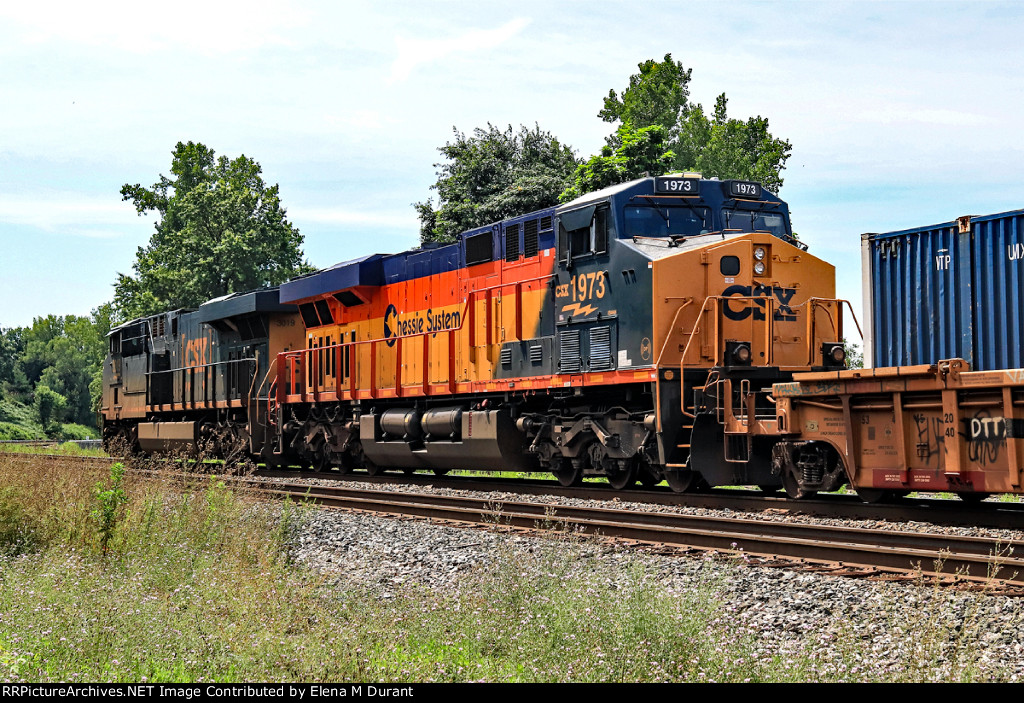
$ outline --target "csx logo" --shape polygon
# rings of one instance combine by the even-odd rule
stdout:
[[[785,288],[759,285],[745,286],[737,284],[726,288],[721,295],[726,297],[737,296],[760,298],[765,300],[737,301],[738,309],[734,309],[727,300],[724,305],[724,312],[727,318],[738,321],[745,320],[753,313],[753,320],[764,320],[767,299],[774,298],[776,302],[774,308],[773,321],[796,321],[796,313],[788,306],[796,292],[796,288]]]

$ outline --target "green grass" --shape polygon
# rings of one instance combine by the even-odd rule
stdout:
[[[435,590],[418,583],[380,587],[343,577],[331,578],[292,562],[293,545],[309,513],[290,504],[261,504],[228,489],[214,477],[197,477],[189,489],[126,475],[119,487],[109,471],[57,464],[29,472],[0,456],[0,681],[193,682],[197,681],[525,681],[799,681],[976,680],[999,676],[976,666],[978,646],[970,617],[947,623],[952,608],[942,598],[906,609],[907,592],[893,591],[890,626],[920,645],[893,666],[872,667],[876,656],[862,632],[841,632],[784,646],[758,647],[760,633],[746,628],[741,617],[720,603],[721,576],[693,576],[685,587],[672,586],[642,558],[595,549],[570,533],[524,546],[503,542],[488,565],[463,576],[454,586]]]

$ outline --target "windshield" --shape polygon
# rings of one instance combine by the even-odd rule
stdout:
[[[629,205],[624,208],[625,230],[626,237],[665,237],[671,235],[697,235],[711,230],[710,211],[705,207],[690,208],[674,206]]]
[[[782,236],[788,235],[786,228],[785,217],[780,213],[751,210],[723,209],[723,215],[725,228],[747,232],[758,231],[763,231]]]

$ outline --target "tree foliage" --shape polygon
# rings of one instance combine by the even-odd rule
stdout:
[[[688,86],[693,69],[685,69],[680,62],[673,61],[668,53],[663,62],[657,62],[651,59],[638,64],[641,73],[632,75],[628,86],[619,96],[613,88],[604,100],[604,107],[597,115],[606,122],[628,124],[638,128],[659,125],[665,129],[669,140],[674,138],[680,121],[688,105],[689,90]],[[615,136],[609,138],[610,143],[615,141]]]
[[[556,204],[560,193],[569,185],[573,173],[579,163],[570,148],[536,125],[531,129],[523,125],[517,133],[511,126],[503,130],[489,123],[486,129],[477,128],[470,137],[454,128],[454,139],[438,149],[447,161],[435,164],[438,181],[430,188],[437,191],[438,199],[436,210],[432,199],[414,204],[420,220],[422,242],[451,242],[462,231]]]
[[[91,318],[72,315],[62,317],[51,315],[34,319],[32,326],[22,329],[23,348],[16,361],[16,369],[34,391],[38,408],[40,388],[45,387],[49,391],[63,397],[66,402],[59,403],[48,415],[52,422],[66,421],[87,425],[95,425],[95,403],[92,386],[97,384],[106,350],[106,337],[110,329],[109,305],[94,310]]]
[[[701,105],[689,103],[689,84],[692,72],[666,54],[662,62],[646,61],[638,65],[640,72],[631,76],[629,86],[619,95],[611,90],[598,116],[606,122],[628,124],[635,129],[656,125],[667,129],[666,145],[674,154],[670,170],[700,172],[704,177],[733,178],[760,182],[769,190],[777,192],[783,184],[781,173],[792,149],[790,142],[773,136],[769,131],[768,119],[760,116],[743,120],[727,117],[727,96],[723,93],[717,97],[713,113],[708,117]],[[609,145],[615,148],[620,137],[618,131],[607,139]]]
[[[115,289],[115,305],[126,320],[175,308],[195,307],[213,297],[281,283],[311,269],[303,260],[301,234],[285,217],[277,185],[266,186],[259,163],[243,155],[234,159],[216,158],[213,150],[200,143],[178,143],[172,154],[171,177],[163,176],[151,188],[126,184],[121,189],[122,199],[133,203],[139,215],[152,212],[160,216],[148,246],[138,248],[134,267],[135,277],[119,273]]]
[[[560,202],[568,202],[584,194],[612,185],[642,177],[646,174],[662,174],[669,170],[675,154],[667,146],[667,129],[660,125],[656,125],[635,129],[628,122],[619,127],[613,140],[602,148],[601,154],[593,156],[577,168],[573,176],[573,184],[560,195]]]

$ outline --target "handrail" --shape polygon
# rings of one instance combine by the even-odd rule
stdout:
[[[462,331],[466,327],[468,318],[473,317],[472,325],[476,323],[475,317],[472,313],[478,296],[497,290],[514,287],[517,295],[522,295],[522,289],[525,284],[554,279],[557,274],[551,273],[527,279],[501,283],[468,291],[466,296],[461,302],[458,325],[447,329],[344,342],[318,347],[305,347],[301,349],[278,353],[278,359],[283,362],[285,372],[290,367],[294,367],[292,360],[298,360],[300,367],[304,367],[304,358],[311,357],[312,369],[319,378],[318,357],[320,351],[337,354],[339,361],[342,350],[367,345],[374,346],[381,343],[392,345],[397,343],[400,355],[401,343],[404,339],[424,338],[424,353],[423,384],[424,388],[429,384],[428,375],[428,345],[425,337],[438,334],[448,334],[451,341],[455,333]],[[349,358],[353,359],[349,374],[349,392],[355,395],[354,381],[357,375],[355,356],[354,352]],[[454,390],[454,353],[451,353],[448,385]],[[371,356],[371,374],[376,374],[376,356]],[[400,395],[402,387],[399,370],[395,387]],[[473,335],[475,327],[470,327],[470,347],[475,347]],[[336,392],[343,376],[335,372]],[[377,391],[371,378],[371,397]],[[308,393],[307,385],[314,385],[303,383],[303,397]],[[278,395],[283,395],[284,387],[278,384]],[[319,396],[319,389],[313,389],[314,400]],[[492,336],[488,326],[488,340]],[[483,346],[492,346],[492,341]],[[521,321],[521,313],[516,319]],[[401,366],[400,356],[397,365]],[[486,314],[490,315],[490,306]],[[517,329],[517,334],[521,334],[521,330]]]
[[[162,370],[145,372],[147,405],[167,405],[168,403],[152,403],[152,377],[164,374],[181,374],[182,405],[193,405],[197,402],[194,398],[190,399],[185,399],[185,389],[186,373],[190,374],[189,383],[190,391],[194,392],[195,376],[198,370],[204,380],[202,402],[217,402],[217,393],[216,372],[210,377],[211,384],[205,384],[208,369],[215,369],[220,366],[230,367],[230,365],[247,364],[258,367],[258,359],[254,357],[239,358]],[[246,404],[250,402],[255,381],[255,374],[253,372],[245,398]],[[173,375],[172,377],[172,396],[170,404],[174,405],[173,394]],[[225,392],[225,401],[233,400]]]
[[[672,331],[675,329],[675,325],[679,315],[684,308],[692,304],[694,299],[688,297],[678,308],[669,327],[669,333],[667,334],[655,363],[655,367],[659,367],[662,358],[669,341],[672,335]]]

